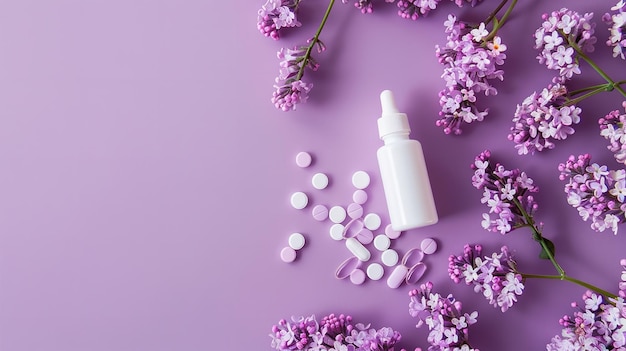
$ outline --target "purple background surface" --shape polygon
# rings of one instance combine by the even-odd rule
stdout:
[[[570,302],[579,301],[584,289],[566,282],[531,280],[517,306],[503,314],[466,286],[452,284],[446,273],[448,255],[460,253],[465,243],[482,243],[488,253],[506,243],[516,255],[521,270],[531,273],[555,274],[550,262],[537,259],[538,247],[525,229],[502,236],[481,229],[481,193],[471,186],[469,163],[486,147],[506,166],[526,170],[540,188],[538,219],[545,222],[545,235],[556,243],[559,262],[571,275],[610,290],[617,290],[626,234],[594,233],[567,203],[556,166],[571,154],[592,153],[595,161],[618,168],[598,131],[596,119],[621,106],[619,93],[604,94],[582,102],[583,118],[576,134],[551,151],[533,156],[518,156],[507,137],[516,103],[548,84],[553,74],[536,62],[532,34],[541,22],[540,14],[563,6],[596,13],[598,48],[592,56],[610,73],[623,80],[624,61],[612,59],[603,43],[609,33],[599,19],[615,1],[521,1],[501,35],[508,48],[504,82],[498,84],[499,96],[481,100],[491,111],[485,122],[467,127],[461,137],[446,136],[434,124],[439,109],[437,95],[444,85],[433,47],[446,41],[442,23],[451,11],[468,20],[481,20],[497,3],[489,0],[474,10],[445,2],[428,17],[412,22],[397,17],[394,5],[380,3],[374,15],[364,15],[338,0],[321,37],[329,50],[316,56],[322,67],[305,78],[315,85],[309,101],[288,114],[275,109],[269,101],[278,69],[277,49],[301,44],[314,34],[327,2],[303,1],[300,27],[276,42],[261,35],[256,28],[256,12],[264,1],[22,0],[0,2],[0,351],[270,350],[269,329],[282,317],[344,313],[377,327],[390,326],[403,334],[402,348],[426,347],[426,328],[415,329],[416,320],[408,316],[408,285],[392,291],[382,280],[358,286],[334,278],[335,267],[350,255],[344,246],[328,237],[329,222],[315,222],[309,210],[297,211],[288,205],[289,194],[300,189],[310,194],[312,203],[348,205],[353,189],[349,179],[355,170],[366,170],[372,177],[366,211],[379,213],[388,224],[375,153],[380,144],[375,123],[380,113],[378,95],[384,89],[394,90],[399,108],[409,114],[413,137],[422,142],[440,217],[439,224],[406,232],[392,244],[402,254],[429,236],[437,239],[441,250],[425,259],[429,267],[426,276],[441,294],[453,293],[467,309],[479,311],[479,322],[469,330],[472,344],[482,350],[539,350],[561,331],[557,319],[572,312]],[[307,244],[293,264],[281,263],[278,254],[294,231],[305,233]],[[316,172],[328,173],[332,184],[322,192],[311,188],[310,178]],[[297,168],[293,158],[302,149],[313,153],[316,162],[308,169]],[[598,75],[585,64],[577,85],[602,83]]]

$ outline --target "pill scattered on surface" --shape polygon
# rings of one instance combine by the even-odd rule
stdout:
[[[296,156],[296,165],[302,168],[305,168],[310,166],[312,162],[312,156],[307,152],[301,151],[303,152],[299,152]]]
[[[414,284],[418,282],[422,277],[424,274],[426,270],[426,265],[421,262],[410,268],[408,274],[407,272],[406,280],[407,284]]]
[[[367,202],[368,196],[367,192],[361,189],[356,189],[358,190],[354,191],[352,198],[355,203],[362,205]]]
[[[372,230],[377,230],[381,225],[381,220],[380,216],[375,213],[368,213],[364,218],[364,224],[367,229]]]
[[[362,231],[364,227],[363,222],[359,219],[353,219],[347,223],[344,228],[343,234],[343,238],[346,238],[355,237]]]
[[[362,269],[356,268],[350,274],[350,280],[353,284],[358,285],[360,285],[364,283],[366,279],[366,275],[365,273]]]
[[[374,245],[377,250],[382,251],[389,249],[391,242],[391,240],[386,235],[380,234],[381,235],[377,235],[374,239]]]
[[[303,248],[305,244],[306,240],[304,236],[300,233],[295,232],[297,233],[292,233],[289,237],[288,242],[290,247],[295,250],[299,250]]]
[[[434,239],[430,238],[426,238],[421,241],[420,247],[424,254],[432,254],[436,252],[438,247],[437,243]]]
[[[387,279],[387,285],[391,288],[398,288],[406,278],[407,272],[408,274],[408,269],[406,266],[402,265],[397,265]]]
[[[343,262],[342,262],[337,269],[335,274],[336,278],[340,279],[344,279],[350,276],[351,273],[356,269],[360,267],[361,263],[361,261],[359,261],[357,257],[353,256],[350,257]]]
[[[391,249],[386,249],[381,255],[381,260],[385,265],[390,267],[395,265],[398,263],[399,257],[398,253],[395,250]]]
[[[308,203],[308,197],[305,193],[301,192],[295,192],[291,195],[291,199],[290,201],[292,206],[296,209],[302,209],[306,207]]]
[[[330,220],[334,223],[342,223],[346,218],[346,211],[343,207],[339,206],[333,206],[329,211],[329,216]]]
[[[296,251],[292,248],[288,246],[282,249],[280,253],[280,257],[282,261],[288,263],[293,262],[296,258]]]
[[[397,231],[393,229],[391,224],[388,224],[385,228],[385,235],[386,235],[391,239],[396,239],[400,237],[401,233],[400,231]]]
[[[315,174],[314,174],[311,181],[314,188],[319,190],[323,190],[327,187],[329,183],[329,179],[327,175],[323,173],[317,173]]]
[[[318,221],[323,221],[327,219],[328,217],[329,212],[327,207],[323,205],[319,204],[319,205],[314,206],[311,213],[313,218]]]
[[[373,240],[374,236],[372,232],[368,229],[367,228],[363,228],[362,230],[357,233],[356,238],[358,241],[365,245],[366,245],[370,244]]]
[[[331,226],[329,232],[332,239],[338,241],[342,240],[344,237],[344,231],[345,227],[341,224],[337,223]]]
[[[349,217],[353,219],[360,218],[361,218],[364,212],[363,208],[360,204],[356,203],[352,203],[348,205],[347,209],[347,213]]]
[[[384,269],[382,265],[378,263],[371,263],[367,268],[366,272],[369,279],[376,281],[381,279],[384,275]]]
[[[368,187],[370,183],[370,177],[368,173],[364,171],[357,171],[353,174],[352,179],[352,183],[355,188],[360,189],[364,189]]]
[[[348,238],[345,242],[346,247],[350,250],[349,251],[361,261],[364,262],[369,260],[371,256],[371,254],[367,248],[356,239],[354,238]]]

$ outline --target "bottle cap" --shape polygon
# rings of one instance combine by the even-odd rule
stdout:
[[[395,103],[393,93],[389,90],[384,90],[380,95],[382,110],[382,114],[378,121],[379,137],[382,139],[388,135],[396,133],[403,134],[410,134],[410,128],[407,116],[405,113],[400,113]]]

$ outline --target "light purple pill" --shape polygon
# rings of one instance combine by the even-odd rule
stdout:
[[[385,228],[385,235],[391,239],[397,239],[401,234],[401,232],[393,229],[391,224],[388,224]]]
[[[361,261],[356,257],[355,256],[351,256],[351,257],[347,259],[343,262],[340,265],[337,269],[335,275],[337,279],[344,279],[350,276],[351,273],[361,265]]]
[[[434,239],[430,238],[426,238],[424,239],[423,239],[420,245],[421,250],[426,254],[432,254],[436,252],[438,247],[437,243]]]
[[[363,284],[365,281],[366,277],[366,273],[362,270],[357,268],[353,270],[350,274],[350,280],[353,284],[358,285]]]
[[[352,203],[348,205],[347,209],[347,213],[350,218],[354,219],[361,218],[364,212],[363,208],[360,204],[356,203]]]
[[[299,167],[304,168],[305,168],[311,165],[312,161],[312,156],[307,152],[301,151],[303,152],[299,152],[296,156],[296,163]]]
[[[316,205],[312,210],[312,215],[315,220],[319,221],[323,221],[327,219],[329,214],[329,210],[326,206],[319,204],[321,205]]]
[[[363,205],[366,201],[367,203],[368,196],[367,192],[361,189],[357,189],[359,190],[354,191],[353,196],[353,200],[355,203]]]
[[[352,220],[348,222],[345,226],[343,230],[343,237],[346,238],[350,238],[354,237],[360,232],[363,230],[364,226],[363,222],[359,219],[352,219]]]
[[[280,255],[282,261],[288,263],[293,262],[296,258],[296,250],[288,246],[282,249]]]
[[[362,228],[356,235],[356,239],[363,244],[366,245],[370,244],[373,241],[374,237],[373,233],[370,230],[366,228]]]
[[[387,279],[387,284],[389,287],[394,289],[399,287],[405,279],[408,272],[408,268],[407,267],[402,265],[397,265]]]
[[[426,266],[424,263],[420,262],[410,268],[406,276],[406,280],[407,284],[414,284],[418,282],[422,277],[424,274],[426,270]]]

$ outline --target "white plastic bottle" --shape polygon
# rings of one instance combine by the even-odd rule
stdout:
[[[438,223],[438,218],[421,144],[417,141],[409,138],[410,128],[407,115],[398,111],[391,91],[386,90],[381,93],[382,116],[378,120],[378,127],[380,139],[384,141],[384,146],[379,148],[377,155],[380,171],[392,228],[397,231],[402,231]]]

